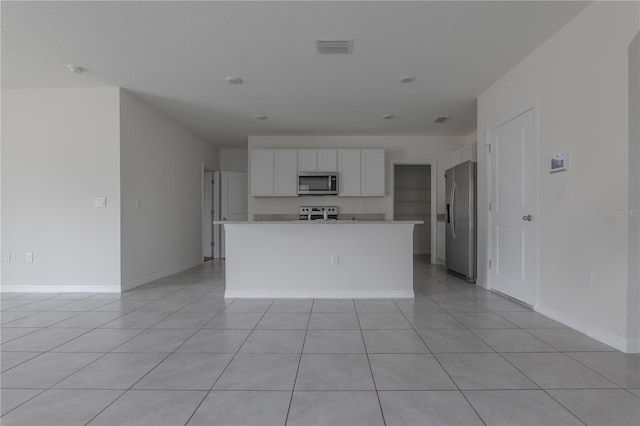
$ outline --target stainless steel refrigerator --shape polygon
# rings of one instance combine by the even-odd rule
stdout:
[[[446,206],[447,210],[446,227],[446,267],[448,271],[464,278],[469,282],[475,282],[477,261],[476,250],[477,244],[476,237],[477,233],[476,218],[476,162],[467,161],[451,168],[446,171]]]

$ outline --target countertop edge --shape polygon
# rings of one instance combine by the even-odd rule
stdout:
[[[213,224],[246,225],[274,224],[285,225],[317,225],[352,224],[356,225],[369,224],[384,225],[401,224],[413,225],[420,224],[424,224],[424,221],[418,220],[413,221],[373,220],[314,220],[310,221],[306,220],[292,220],[286,221],[213,221]]]

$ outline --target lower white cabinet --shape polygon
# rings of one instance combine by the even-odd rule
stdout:
[[[385,172],[384,149],[345,149],[343,150],[338,150],[338,161],[339,181],[340,189],[339,196],[344,197],[383,197],[385,194]]]

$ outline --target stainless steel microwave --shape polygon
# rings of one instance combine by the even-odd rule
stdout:
[[[298,195],[338,195],[338,174],[334,172],[298,172]]]

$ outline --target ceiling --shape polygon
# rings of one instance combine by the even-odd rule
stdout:
[[[2,88],[121,86],[168,115],[208,141],[220,147],[246,147],[248,134],[324,134],[465,135],[474,132],[476,124],[476,97],[586,7],[586,2],[499,1],[347,2],[288,1],[228,2],[185,1],[139,2],[122,1],[20,2],[1,2]],[[315,39],[354,39],[352,55],[316,55]],[[81,74],[71,73],[65,65],[74,63],[88,70]],[[225,80],[229,76],[241,77],[245,83],[231,86]],[[433,122],[438,115],[452,117],[442,125]],[[398,81],[402,75],[416,78],[408,84]],[[394,119],[380,119],[384,114],[393,114]],[[255,119],[262,114],[269,116],[266,120]]]

